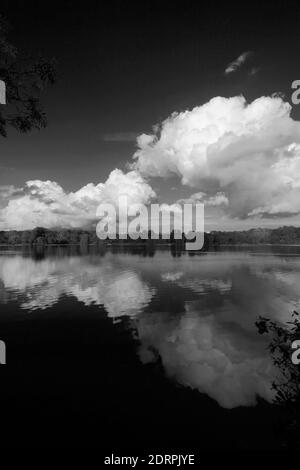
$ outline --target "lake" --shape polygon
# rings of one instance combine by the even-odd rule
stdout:
[[[280,444],[280,425],[281,413],[272,402],[274,395],[271,385],[277,373],[267,349],[269,339],[258,334],[255,322],[261,314],[281,322],[290,321],[292,311],[300,308],[300,247],[271,247],[227,248],[211,252],[177,252],[168,248],[152,250],[142,248],[80,249],[76,247],[49,248],[45,250],[14,249],[2,247],[0,251],[0,339],[6,342],[7,364],[2,370],[0,397],[3,405],[1,443],[18,442],[28,446],[99,445],[112,451],[140,447],[165,451],[173,446],[179,449],[274,448]]]

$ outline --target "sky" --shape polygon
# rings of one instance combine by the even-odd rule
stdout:
[[[292,103],[292,82],[300,78],[300,4],[292,1],[225,3],[210,1],[207,6],[195,1],[86,1],[84,5],[69,1],[45,3],[27,0],[2,0],[0,10],[13,26],[9,39],[19,49],[34,56],[55,57],[58,63],[58,82],[41,97],[49,121],[46,129],[22,135],[12,130],[0,143],[0,229],[32,228],[36,225],[77,227],[88,225],[95,217],[96,209],[100,202],[115,201],[116,195],[128,194],[131,201],[148,204],[154,200],[168,204],[180,201],[203,201],[206,207],[206,229],[243,229],[260,226],[300,225],[300,106]]]

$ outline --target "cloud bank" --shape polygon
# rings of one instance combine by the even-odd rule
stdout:
[[[152,134],[142,134],[137,139],[137,149],[129,165],[130,172],[114,169],[106,181],[98,184],[90,183],[75,192],[67,192],[56,182],[35,180],[29,181],[21,189],[10,186],[0,187],[0,229],[31,229],[37,226],[52,227],[86,227],[96,224],[96,210],[100,203],[117,203],[119,196],[126,195],[129,203],[148,204],[157,196],[149,183],[150,178],[156,177],[165,178],[177,176],[182,184],[192,189],[190,198],[173,202],[204,202],[208,213],[222,212],[227,221],[254,221],[275,219],[298,216],[300,212],[300,123],[291,117],[291,106],[278,95],[261,97],[248,104],[242,95],[230,98],[216,97],[208,102],[191,110],[171,115],[159,125],[155,126]]]
[[[279,97],[260,97],[248,105],[242,96],[230,98],[217,97],[202,106],[180,113],[175,113],[165,120],[157,131],[150,135],[142,134],[138,139],[138,149],[134,156],[135,162],[132,167],[146,177],[168,177],[176,174],[183,184],[201,190],[212,203],[215,197],[227,205],[226,212],[230,217],[246,218],[253,216],[262,216],[269,217],[299,214],[300,208],[300,123],[290,118],[291,106]]]
[[[156,195],[151,187],[140,174],[135,171],[125,173],[118,169],[114,169],[106,181],[97,185],[90,183],[75,192],[66,192],[57,182],[35,180],[27,182],[23,188],[6,187],[2,189],[2,193],[8,196],[7,205],[0,211],[0,229],[32,229],[40,225],[46,228],[60,227],[73,228],[86,227],[96,222],[96,212],[100,203],[110,203],[117,205],[119,196],[127,196],[128,203],[137,203],[146,204]]]

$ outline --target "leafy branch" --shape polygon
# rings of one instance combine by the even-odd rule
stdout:
[[[0,79],[4,81],[6,85],[6,93],[7,105],[1,107],[0,116],[0,133],[3,137],[7,137],[7,127],[11,126],[19,131],[24,133],[36,129],[40,129],[45,127],[47,123],[46,116],[40,102],[40,95],[48,85],[54,84],[56,79],[56,60],[47,60],[42,57],[35,59],[19,54],[18,50],[8,41],[7,36],[10,28],[6,20],[0,15]]]

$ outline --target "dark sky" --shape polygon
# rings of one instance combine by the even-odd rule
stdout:
[[[10,21],[13,27],[10,39],[20,50],[57,59],[59,79],[56,85],[45,93],[43,99],[49,122],[47,129],[24,136],[11,131],[8,138],[1,141],[0,184],[23,185],[27,179],[49,179],[57,181],[67,190],[74,190],[89,182],[97,183],[106,179],[110,171],[116,167],[124,168],[125,162],[130,159],[135,147],[133,136],[138,133],[151,132],[152,126],[175,111],[181,111],[202,104],[217,95],[228,96],[242,94],[249,100],[265,94],[282,91],[290,102],[292,81],[300,77],[300,3],[283,1],[263,2],[248,1],[236,3],[209,1],[204,5],[199,1],[107,1],[75,3],[67,0],[58,2],[2,0],[0,10]],[[245,70],[229,76],[224,75],[225,67],[244,51],[254,51]],[[294,116],[300,118],[300,109],[293,109]],[[249,67],[256,68],[258,72],[251,76]],[[162,191],[166,191],[162,182],[157,182]]]

